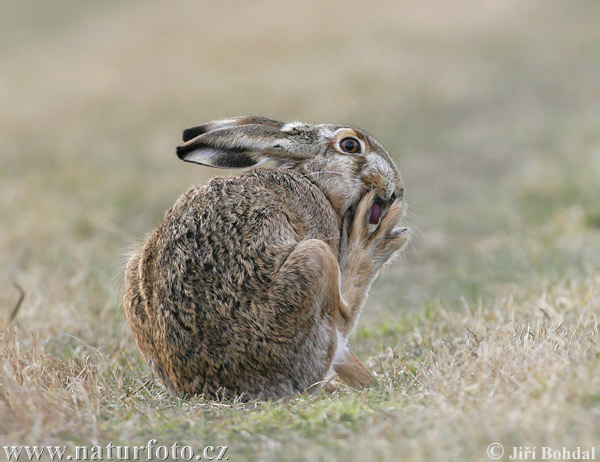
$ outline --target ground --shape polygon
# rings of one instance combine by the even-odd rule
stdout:
[[[600,458],[600,388],[598,319],[600,312],[600,4],[592,1],[415,2],[386,0],[366,5],[339,1],[298,3],[252,2],[43,2],[8,0],[0,4],[0,97],[0,443],[6,444],[100,445],[145,445],[154,437],[159,445],[228,446],[229,460],[336,460],[485,461],[490,443],[502,443],[507,458],[513,447],[542,447],[595,449]],[[385,145],[403,172],[413,242],[400,258],[384,269],[374,286],[350,345],[377,375],[379,385],[361,392],[341,387],[337,393],[295,397],[284,402],[218,403],[197,398],[181,400],[169,396],[148,372],[126,327],[120,299],[124,263],[183,190],[222,173],[180,162],[174,152],[182,129],[211,119],[255,113],[287,121],[347,123],[367,129]],[[24,289],[25,299],[12,322],[9,317],[20,295],[15,283]]]

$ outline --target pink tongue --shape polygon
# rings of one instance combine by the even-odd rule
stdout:
[[[375,225],[379,224],[379,223],[381,216],[381,212],[382,212],[381,208],[378,204],[374,203],[371,208],[370,215],[369,223]]]

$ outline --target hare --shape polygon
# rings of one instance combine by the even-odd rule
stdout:
[[[148,364],[171,392],[178,396],[201,394],[210,398],[276,399],[315,389],[335,373],[351,387],[367,387],[374,378],[366,367],[348,348],[346,338],[355,325],[368,292],[381,267],[409,240],[408,228],[398,226],[404,214],[404,190],[400,172],[384,148],[369,134],[359,129],[327,124],[285,123],[257,116],[218,120],[185,130],[177,154],[181,160],[219,168],[255,167],[271,160],[274,168],[254,168],[236,176],[212,179],[208,184],[190,189],[178,199],[140,251],[131,256],[125,270],[124,310],[135,339]]]

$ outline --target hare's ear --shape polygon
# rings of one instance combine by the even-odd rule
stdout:
[[[275,160],[282,163],[298,162],[308,157],[311,153],[306,144],[309,139],[305,137],[300,144],[295,136],[286,130],[283,123],[262,117],[241,117],[216,121],[185,130],[183,136],[185,143],[177,148],[177,156],[184,161],[220,168],[237,168],[250,167],[266,160]]]
[[[284,123],[275,120],[260,116],[246,116],[244,117],[236,117],[213,121],[204,124],[189,128],[184,130],[182,136],[183,141],[187,142],[196,137],[205,133],[219,129],[251,124],[266,125],[280,128],[284,127]]]

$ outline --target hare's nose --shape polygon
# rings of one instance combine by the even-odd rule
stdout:
[[[404,187],[396,187],[395,191],[392,193],[391,200],[393,202],[397,199],[401,201],[402,199],[403,201],[404,193]]]

